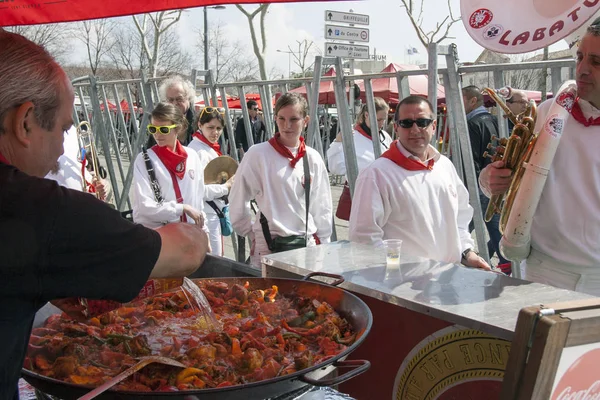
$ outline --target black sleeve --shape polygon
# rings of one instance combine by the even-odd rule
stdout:
[[[487,146],[487,143],[483,144],[482,131],[480,125],[469,121],[468,124],[468,131],[471,144],[471,148],[473,156],[474,163],[476,175],[478,177],[482,168],[481,169],[482,151],[481,152],[482,146]]]
[[[45,260],[40,267],[40,285],[43,296],[47,299],[70,297],[83,297],[99,299],[110,299],[125,302],[134,298],[147,280],[158,258],[161,248],[161,240],[158,232],[129,222],[122,218],[118,212],[88,194],[57,187],[57,207],[54,221],[51,227]]]
[[[243,148],[245,152],[246,150],[247,152],[248,146],[247,139],[245,129],[244,122],[243,118],[241,118],[237,121],[235,133],[236,143],[236,144],[238,148]]]

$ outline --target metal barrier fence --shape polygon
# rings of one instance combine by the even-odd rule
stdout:
[[[243,122],[249,147],[254,144],[248,109],[244,100],[249,90],[257,90],[262,104],[267,140],[274,135],[273,94],[286,92],[291,85],[300,85],[305,87],[310,109],[310,121],[306,136],[307,144],[317,150],[324,159],[330,142],[331,115],[318,104],[320,82],[333,82],[336,104],[339,130],[342,134],[342,144],[346,155],[356,155],[352,138],[354,105],[349,103],[353,91],[347,89],[350,82],[363,81],[365,90],[366,102],[371,126],[377,126],[372,80],[383,78],[395,78],[398,86],[399,101],[410,95],[409,76],[428,75],[429,83],[428,97],[437,105],[437,83],[440,77],[445,93],[445,112],[438,114],[438,131],[432,142],[444,154],[450,157],[459,175],[469,188],[470,202],[474,209],[474,223],[478,247],[482,257],[489,260],[485,230],[462,96],[460,78],[462,74],[485,72],[493,76],[494,87],[504,87],[504,73],[508,71],[538,69],[548,69],[553,93],[562,82],[561,71],[566,68],[573,72],[574,60],[547,61],[512,64],[465,66],[458,65],[456,46],[441,46],[433,44],[429,46],[429,69],[358,75],[345,75],[341,58],[316,57],[314,70],[319,72],[326,63],[335,67],[336,76],[321,76],[317,74],[310,78],[304,78],[246,82],[215,83],[211,71],[191,70],[191,80],[205,105],[218,106],[219,97],[225,110],[226,132],[223,143],[232,158],[239,160],[235,135],[233,112],[228,106],[227,95],[232,94],[239,97]],[[75,108],[75,121],[79,122],[82,118],[89,121],[95,134],[98,149],[104,157],[114,194],[116,207],[122,211],[130,208],[129,193],[133,177],[134,161],[147,137],[144,127],[148,124],[148,113],[159,99],[158,85],[165,77],[112,81],[99,81],[92,75],[73,80],[78,104]],[[352,195],[358,172],[356,156],[346,157],[346,175]],[[506,120],[499,109],[499,132],[507,134]],[[373,152],[378,158],[382,151],[379,140],[373,140]],[[438,68],[437,60],[442,55],[445,59],[446,68]],[[243,261],[243,254],[238,254],[237,261]],[[321,114],[324,122],[322,129],[319,123]],[[242,241],[239,252],[243,251]]]

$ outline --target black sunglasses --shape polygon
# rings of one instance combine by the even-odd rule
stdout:
[[[418,128],[424,128],[430,125],[433,121],[433,119],[423,118],[419,118],[415,120],[411,119],[406,119],[398,120],[397,123],[400,127],[407,129],[408,129],[412,127],[415,122]]]

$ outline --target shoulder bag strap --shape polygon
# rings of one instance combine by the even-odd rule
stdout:
[[[262,212],[260,212],[260,217],[259,219],[263,233],[266,242],[269,249],[269,250],[273,251],[273,242],[272,238],[268,224],[268,222],[266,218]]]
[[[306,244],[308,244],[308,222],[309,212],[310,198],[311,180],[308,159],[308,150],[303,157],[304,175],[305,200],[306,215],[305,228],[305,236]]]
[[[157,180],[153,165],[148,154],[146,147],[142,147],[143,156],[145,163],[146,168],[150,179],[150,183],[156,200],[158,204],[162,204],[164,200],[162,196],[160,186]]]
[[[224,218],[224,213],[223,215],[222,210],[220,210],[214,201],[206,201],[206,202],[215,212],[218,216],[220,218]]]

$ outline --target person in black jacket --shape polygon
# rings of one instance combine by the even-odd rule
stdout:
[[[489,158],[484,157],[484,153],[493,136],[499,137],[498,124],[496,117],[489,113],[483,105],[484,100],[480,89],[475,86],[467,86],[462,89],[463,99],[467,120],[469,134],[477,180],[482,169],[492,162]],[[495,254],[497,254],[501,264],[510,263],[500,254],[499,247],[499,243],[502,236],[499,230],[499,215],[496,214],[486,225],[490,238],[488,242],[488,251],[491,257]],[[484,214],[490,200],[479,189],[479,195],[482,208]]]
[[[258,103],[253,100],[248,100],[247,105],[250,121],[253,144],[259,143],[265,140],[266,128],[262,118],[262,115],[259,110]],[[250,146],[246,132],[243,118],[240,118],[237,122],[235,133],[235,138],[238,149],[243,149],[244,154]]]

